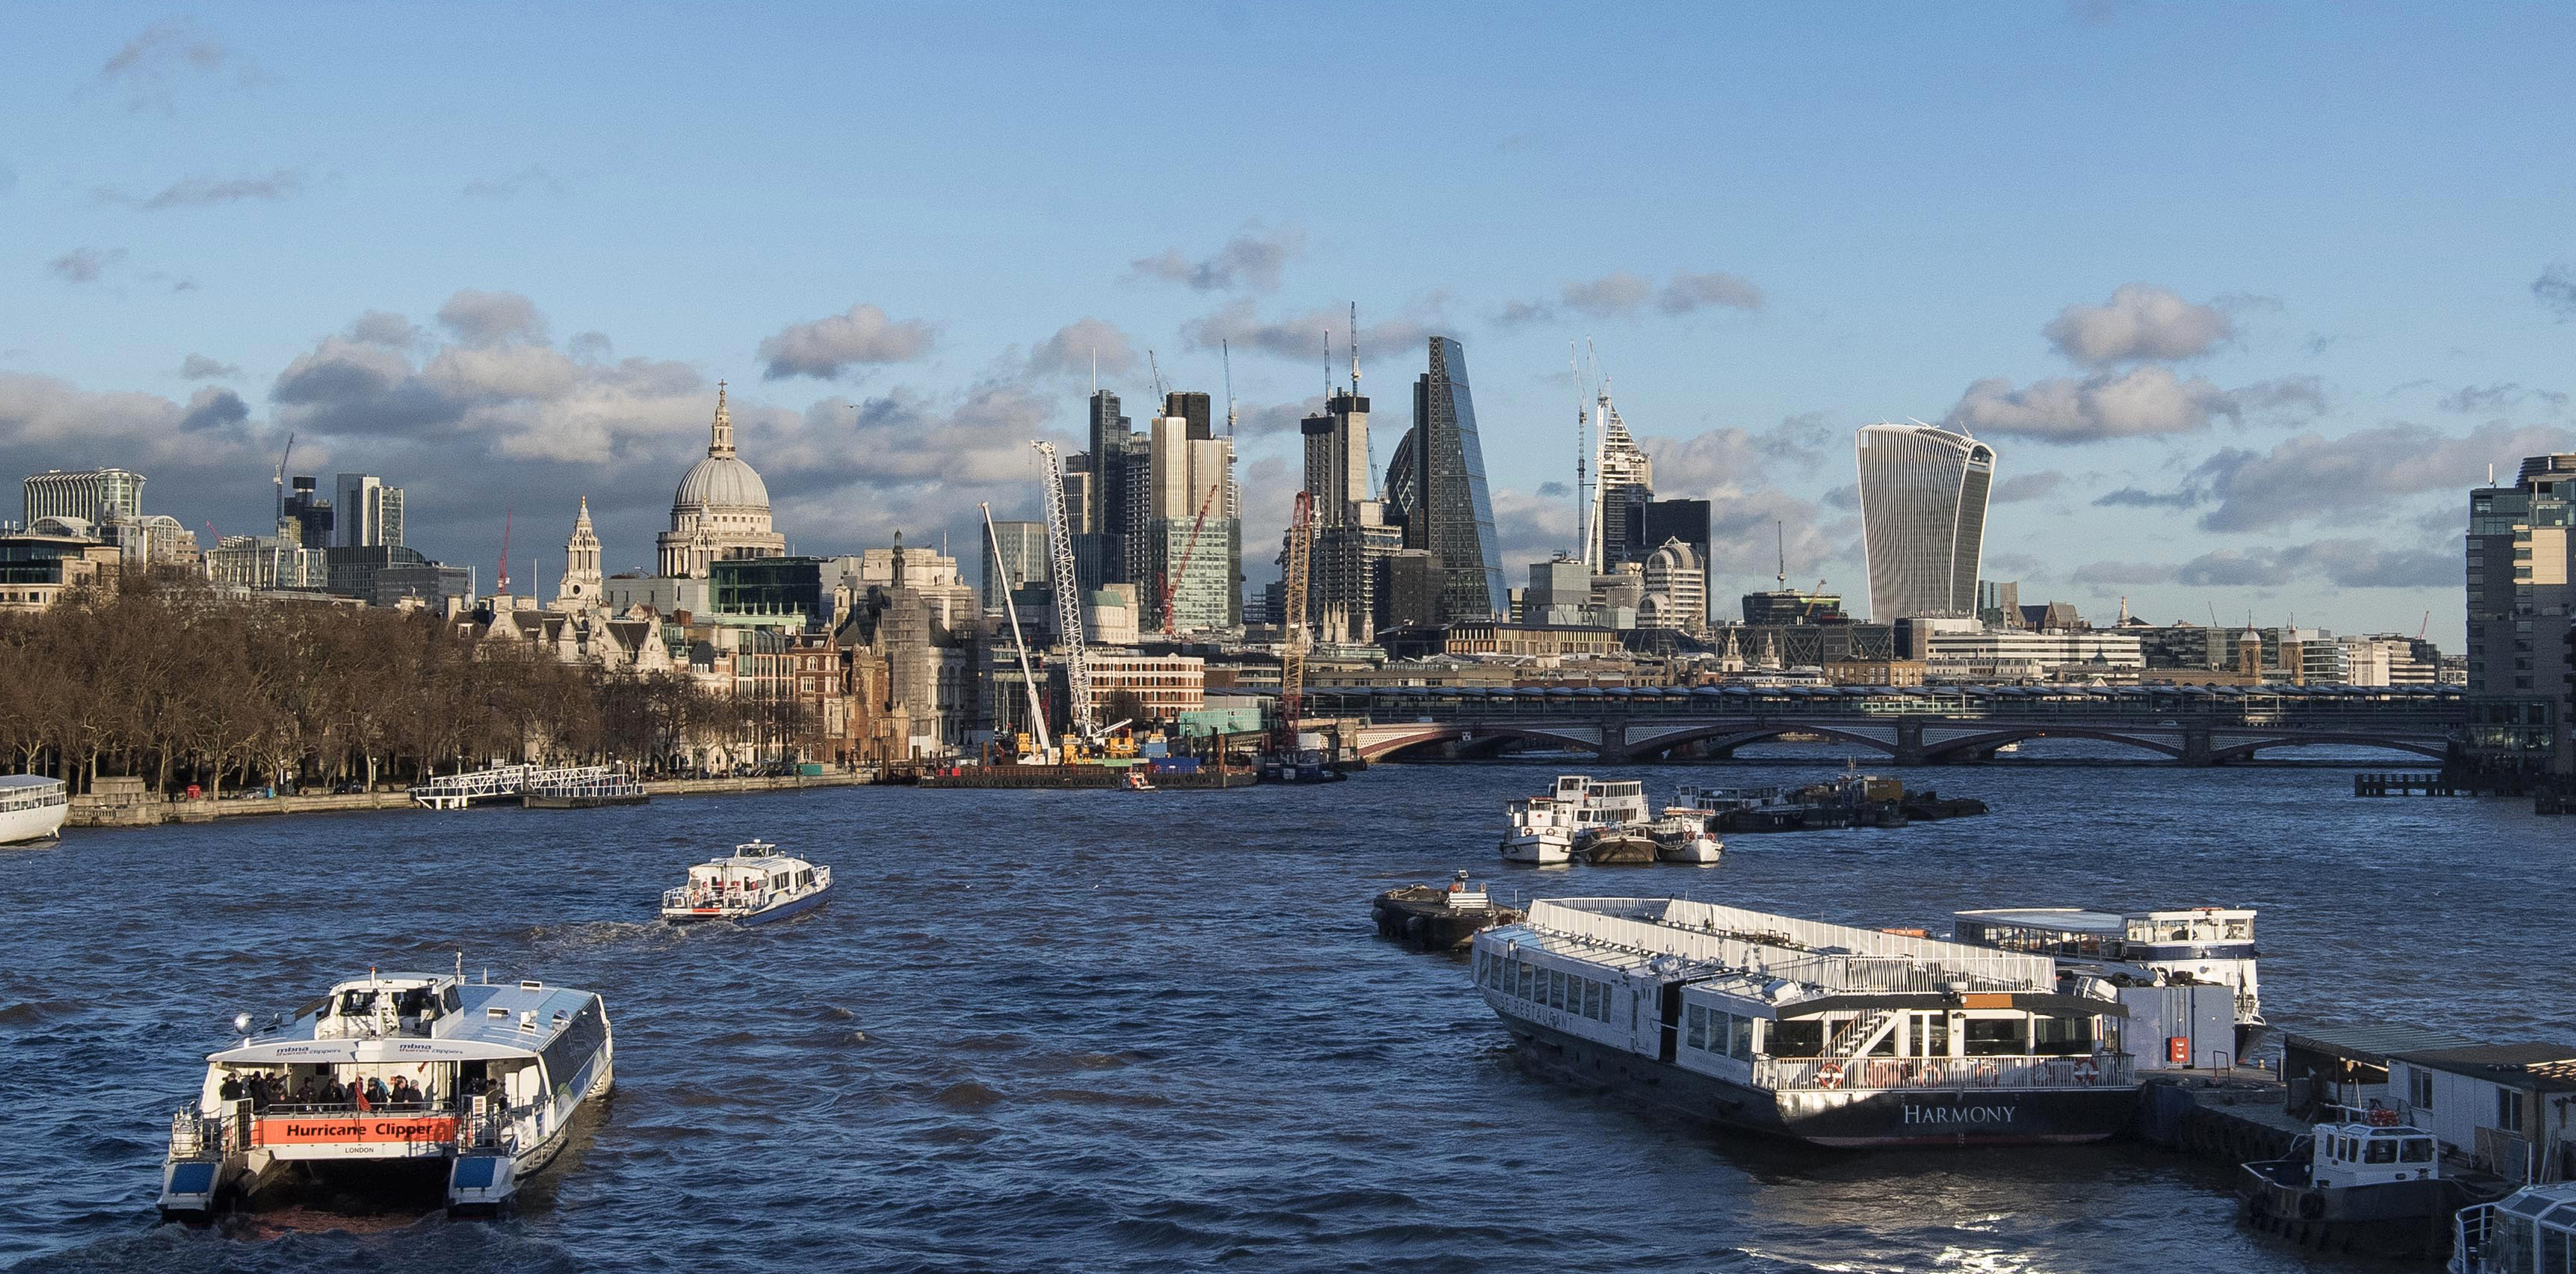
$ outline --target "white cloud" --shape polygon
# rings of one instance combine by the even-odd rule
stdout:
[[[1271,231],[1256,219],[1210,256],[1192,258],[1175,247],[1131,263],[1130,276],[1182,283],[1199,291],[1230,291],[1239,287],[1263,293],[1277,289],[1284,266],[1303,252],[1306,233],[1295,225]]]
[[[2204,355],[2234,336],[2228,314],[2215,307],[2187,302],[2168,290],[2145,283],[2129,283],[2117,289],[2105,304],[2098,306],[2070,305],[2043,328],[2043,334],[2060,353],[2082,366],[2098,368],[2142,360],[2182,360]]]
[[[923,356],[935,341],[932,327],[919,321],[894,322],[874,304],[858,303],[844,313],[790,326],[762,340],[757,351],[764,364],[764,378],[774,380],[797,376],[832,379],[853,367],[904,362]]]

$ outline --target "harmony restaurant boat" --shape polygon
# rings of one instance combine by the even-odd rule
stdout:
[[[197,1101],[173,1115],[158,1206],[165,1217],[204,1217],[297,1176],[327,1178],[390,1168],[445,1182],[446,1208],[456,1215],[496,1213],[561,1150],[575,1113],[611,1090],[613,1042],[604,1004],[596,993],[534,982],[467,984],[459,975],[372,975],[338,984],[279,1031],[212,1054]]]
[[[1968,944],[2049,956],[2064,973],[2101,978],[2119,987],[2224,986],[2233,992],[2235,1058],[2242,1059],[2270,1028],[2260,1009],[2253,909],[2198,907],[2119,913],[2069,908],[2018,908],[1954,912],[1954,939]]]
[[[2048,959],[1679,899],[1593,898],[1534,901],[1524,922],[1477,934],[1472,962],[1481,993],[1517,1038],[1525,1065],[1591,1082],[1616,1081],[1653,1104],[1715,1122],[1834,1147],[2098,1141],[2130,1120],[2138,1084],[2120,1036],[2125,1010],[2113,1000],[2058,993],[2055,968]]]
[[[687,884],[664,892],[660,911],[664,919],[676,922],[729,919],[749,925],[774,921],[820,906],[827,900],[832,881],[831,868],[779,853],[774,844],[756,840],[736,847],[732,854],[690,867]]]
[[[2441,1177],[2434,1134],[2402,1122],[2397,1111],[2375,1106],[2348,1113],[2351,1118],[2317,1125],[2304,1141],[2308,1153],[2283,1159],[2245,1163],[2239,1171],[2240,1220],[2259,1230],[2288,1238],[2302,1246],[2353,1248],[2357,1243],[2380,1255],[2421,1255],[2438,1235],[2432,1222],[2458,1206],[2453,1183]]]
[[[0,775],[0,845],[16,844],[57,839],[68,812],[67,788],[62,780],[31,774]]]
[[[2455,1216],[2452,1254],[2448,1266],[2449,1274],[2562,1274],[2576,1263],[2569,1254],[2576,1251],[2576,1181],[2526,1186],[2500,1201],[2462,1208]]]

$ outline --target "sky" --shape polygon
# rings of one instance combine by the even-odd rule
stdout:
[[[1353,302],[1380,466],[1406,425],[1428,334],[1462,340],[1511,582],[1574,539],[1575,412],[1597,369],[1657,464],[1657,493],[1715,502],[1718,615],[1774,575],[1778,525],[1791,582],[1866,597],[1850,438],[1861,424],[1911,418],[1970,430],[1999,453],[1983,573],[2097,618],[2281,623],[2460,640],[2465,490],[2531,453],[2576,447],[2566,371],[2576,350],[2576,102],[2562,90],[2576,7],[2089,3],[1982,6],[1278,6],[9,6],[0,30],[0,472],[120,465],[146,474],[145,509],[230,534],[263,531],[287,433],[296,473],[371,472],[407,488],[412,545],[487,573],[503,547],[550,588],[579,498],[589,497],[611,570],[649,568],[678,477],[704,447],[718,381],[797,552],[848,553],[904,533],[971,553],[979,500],[1005,518],[1037,516],[1035,437],[1075,446],[1094,369],[1141,420],[1154,380],[1213,393],[1237,399],[1249,576],[1264,578],[1294,490],[1296,418],[1319,400]]]

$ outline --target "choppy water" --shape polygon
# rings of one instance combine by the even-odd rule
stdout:
[[[1735,1139],[1521,1075],[1458,962],[1378,942],[1365,903],[1379,888],[1468,866],[1527,893],[1682,893],[1846,921],[1943,927],[1956,907],[2248,903],[2262,907],[2266,1007],[2286,1024],[2383,1018],[2452,1024],[2500,1037],[2568,1035],[2560,972],[2568,830],[2510,801],[2354,800],[2343,770],[2019,767],[1912,772],[1996,807],[1993,817],[1905,829],[1736,838],[1721,866],[1502,870],[1491,854],[1503,798],[1541,787],[1548,772],[1525,766],[1383,768],[1329,789],[1143,795],[843,789],[574,812],[389,813],[78,834],[56,851],[0,851],[8,938],[0,988],[0,1260],[33,1270],[1020,1270],[1341,1269],[2170,1271],[2332,1269],[2238,1233],[2226,1173],[2142,1147],[1834,1155]],[[153,1224],[165,1124],[237,1011],[285,1009],[366,966],[447,968],[460,948],[469,967],[602,990],[618,1031],[618,1088],[602,1117],[511,1221],[277,1213],[215,1231]],[[692,858],[757,834],[837,867],[835,905],[777,927],[674,930],[646,920],[658,892]],[[1696,771],[1636,770],[1661,790]]]

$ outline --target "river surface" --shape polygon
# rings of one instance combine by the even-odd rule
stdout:
[[[1527,765],[1383,767],[1331,788],[1168,794],[933,791],[891,787],[676,799],[605,811],[395,812],[75,833],[57,850],[0,851],[8,939],[0,987],[0,1262],[29,1270],[1200,1270],[2216,1271],[2366,1268],[2290,1252],[2236,1230],[2227,1172],[2143,1146],[1831,1154],[1746,1140],[1522,1074],[1461,963],[1377,940],[1366,904],[1379,889],[1472,867],[1508,894],[1678,894],[1846,922],[1945,929],[1952,909],[2008,905],[2257,905],[2266,1007],[2278,1024],[2414,1021],[2498,1039],[2566,1037],[2562,934],[2572,826],[2508,800],[2353,799],[2345,769],[2037,765],[1909,771],[1906,778],[1991,802],[1993,816],[1910,828],[1736,837],[1716,867],[1504,868],[1493,857],[1503,799],[1543,788],[1550,769]],[[267,1016],[365,970],[465,968],[600,990],[616,1026],[617,1091],[511,1220],[454,1223],[416,1208],[361,1216],[288,1210],[201,1229],[153,1222],[165,1128],[240,1010]],[[783,925],[673,929],[648,918],[689,861],[757,835],[837,868],[836,902]],[[1812,748],[1799,765],[1628,768],[1660,795],[1679,781],[1805,781],[1839,769],[1840,754]]]

